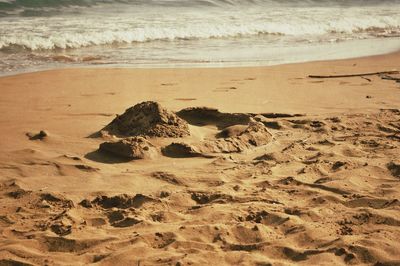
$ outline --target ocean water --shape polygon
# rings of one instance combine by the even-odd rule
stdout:
[[[342,58],[390,52],[400,49],[400,0],[138,0],[0,0],[0,74],[60,67],[90,66],[163,67],[196,66],[265,65],[323,59]]]

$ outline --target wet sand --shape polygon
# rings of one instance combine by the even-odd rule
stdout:
[[[399,249],[400,225],[400,160],[400,84],[379,75],[336,79],[310,79],[308,75],[328,75],[400,70],[400,53],[365,58],[249,68],[157,69],[72,69],[47,71],[0,78],[0,203],[0,265],[26,265],[80,265],[94,263],[101,265],[252,265],[283,265],[304,264],[334,265],[357,264],[396,265],[400,263]],[[101,143],[124,141],[138,158],[121,157],[98,148]],[[129,108],[147,100],[151,113],[141,105],[126,116],[119,116]],[[160,113],[164,119],[157,120]]]

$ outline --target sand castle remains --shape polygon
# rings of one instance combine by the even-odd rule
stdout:
[[[127,109],[122,115],[118,115],[114,120],[102,130],[112,135],[123,136],[137,136],[160,137],[169,137],[173,138],[184,137],[190,135],[187,122],[180,118],[174,113],[162,108],[160,104],[152,101],[146,101],[148,102],[143,102]]]
[[[213,157],[213,154],[236,153],[249,149],[267,144],[271,139],[271,134],[263,123],[255,121],[251,114],[238,113],[234,114],[220,112],[216,109],[204,107],[187,108],[175,113],[162,107],[159,103],[149,101],[140,103],[127,109],[122,115],[118,115],[112,122],[102,129],[103,133],[120,139],[116,141],[109,141],[101,144],[99,150],[108,152],[118,156],[134,159],[154,158],[158,150],[165,156],[172,157]],[[189,125],[196,126],[209,126],[216,127],[216,134],[205,139],[201,140],[194,140],[187,141],[186,137],[190,136]],[[151,141],[156,138],[171,139],[169,145],[156,147]],[[172,140],[177,138],[183,139],[178,142]]]

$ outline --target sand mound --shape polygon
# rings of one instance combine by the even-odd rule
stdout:
[[[263,124],[258,122],[252,121],[244,130],[240,128],[237,130],[229,130],[222,131],[226,134],[230,135],[230,137],[209,141],[205,141],[199,145],[199,150],[204,153],[228,153],[241,152],[247,149],[256,147],[264,145],[268,143],[272,138],[271,134]]]
[[[228,127],[216,135],[220,139],[211,140],[207,140],[197,143],[192,144],[182,143],[173,143],[163,148],[162,151],[165,156],[178,158],[181,157],[212,157],[212,153],[237,153],[252,148],[267,144],[272,139],[272,135],[262,123],[251,121],[247,127],[245,126],[239,125]]]
[[[122,136],[140,136],[163,137],[174,137],[172,138],[182,137],[190,135],[187,123],[173,113],[161,107],[161,105],[155,102],[149,101],[140,103],[126,110],[122,115],[118,115],[111,123],[106,126],[103,130],[110,134]]]
[[[216,153],[230,153],[241,152],[245,150],[267,144],[271,139],[271,134],[263,123],[255,121],[250,114],[236,113],[221,113],[216,109],[201,107],[183,109],[177,113],[177,115],[164,109],[157,102],[143,102],[132,107],[126,110],[124,114],[116,118],[101,131],[110,134],[136,136],[113,142],[105,142],[100,145],[99,150],[109,152],[117,156],[134,159],[153,158],[157,153],[157,149],[146,139],[137,135],[169,138],[172,137],[184,137],[190,135],[188,123],[199,126],[209,125],[213,125],[222,130],[209,139],[189,144],[182,142],[178,143],[174,142],[164,147],[162,150],[163,155],[176,158],[195,157],[213,157],[209,154]]]
[[[115,142],[105,142],[99,145],[99,150],[111,153],[118,156],[133,159],[139,159],[152,158],[157,155],[157,150],[149,141],[142,137],[132,137],[128,138]]]

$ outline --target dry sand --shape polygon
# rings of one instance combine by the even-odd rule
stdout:
[[[377,76],[333,79],[309,79],[308,74],[345,74],[400,69],[400,53],[376,57],[253,68],[151,69],[79,69],[55,70],[0,78],[0,265],[83,265],[92,263],[102,265],[336,265],[351,264],[400,265],[400,110],[400,84]],[[119,114],[142,101],[154,101],[163,119],[136,113],[131,122],[143,127],[137,131],[124,124],[115,135],[114,127],[105,127]],[[120,141],[128,153],[142,160],[131,160],[98,150],[100,143]],[[200,106],[218,108],[220,112],[204,109],[178,110]],[[127,132],[142,132],[145,137],[123,136]],[[182,138],[164,138],[176,134]]]

